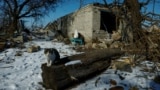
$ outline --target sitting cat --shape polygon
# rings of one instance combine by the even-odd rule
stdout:
[[[44,51],[45,56],[46,54],[47,60],[47,66],[50,66],[56,63],[57,63],[58,60],[60,60],[60,56],[58,51],[54,48],[46,48]]]

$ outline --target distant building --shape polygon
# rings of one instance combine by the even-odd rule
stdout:
[[[116,20],[118,20],[112,10],[110,10],[104,5],[97,3],[93,4],[90,4],[74,12],[64,16],[56,20],[52,23],[50,23],[46,26],[45,30],[61,30],[63,35],[70,38],[72,37],[75,30],[77,30],[84,38],[86,43],[87,42],[92,42],[92,40],[99,38],[103,39],[106,38],[107,38],[107,33],[112,33],[112,31],[117,30],[119,29],[117,28],[123,28],[119,26],[118,26],[119,21]]]

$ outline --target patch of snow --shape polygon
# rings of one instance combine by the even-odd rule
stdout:
[[[138,67],[133,68],[133,72],[132,73],[116,70],[112,69],[108,69],[101,74],[94,78],[85,82],[78,86],[72,89],[73,90],[92,90],[90,89],[95,90],[105,90],[103,89],[108,90],[112,87],[110,83],[110,80],[115,80],[117,82],[117,86],[121,86],[124,87],[124,90],[128,90],[132,87],[135,86],[141,90],[145,90],[151,88],[151,84],[150,84],[152,81],[152,79],[147,79],[147,78],[149,74],[150,73],[145,73],[140,70],[141,68],[137,66]],[[123,77],[125,78],[123,79],[121,79],[120,76]],[[101,78],[97,81],[99,82],[96,82],[98,78]],[[156,87],[160,86],[160,85],[156,86],[157,85],[153,86]],[[153,77],[155,74],[150,75]],[[160,89],[156,89],[154,90],[158,90]]]
[[[32,41],[30,42],[25,43],[25,46],[28,47],[32,45],[39,45],[42,49],[41,50],[37,52],[31,53],[26,52],[26,50],[22,49],[13,48],[7,49],[4,51],[0,53],[0,60],[1,58],[0,65],[0,90],[34,90],[43,89],[43,87],[39,84],[37,83],[42,82],[41,72],[42,74],[41,68],[41,64],[48,62],[44,54],[44,50],[43,48],[56,48],[60,53],[61,58],[64,57],[76,54],[78,53],[71,48],[71,47],[66,45],[62,43],[58,43],[49,41]],[[21,51],[23,52],[22,56],[15,56],[15,55],[17,51]]]
[[[47,41],[33,41],[25,43],[25,46],[28,47],[32,45],[39,45],[41,48],[41,50],[37,52],[31,53],[26,52],[26,49],[22,49],[12,48],[6,50],[2,52],[0,52],[0,90],[41,90],[45,89],[38,83],[42,81],[41,72],[41,64],[46,63],[47,59],[44,54],[44,48],[56,48],[60,54],[61,59],[62,58],[68,56],[74,55],[79,53],[72,49],[73,47],[69,45],[65,45],[64,43],[55,42]],[[125,90],[129,90],[129,88],[133,86],[137,86],[140,90],[146,90],[152,87],[153,88],[157,88],[152,90],[159,90],[160,86],[159,84],[152,82],[153,77],[154,79],[155,73],[143,72],[139,66],[137,66],[132,68],[133,70],[131,73],[112,69],[108,69],[101,74],[89,80],[88,80],[81,84],[76,87],[75,87],[70,90],[104,90],[104,89],[108,90],[108,89],[113,86],[110,84],[110,80],[115,80],[119,86],[124,86]],[[146,61],[141,63],[141,65],[151,67],[155,64],[152,62]],[[64,65],[70,65],[82,63],[80,59],[75,61],[69,62]],[[21,56],[15,56],[17,51],[18,52],[23,52]]]
[[[65,62],[65,66],[67,66],[77,64],[82,64],[81,60],[73,60],[75,61],[70,61],[66,63]]]

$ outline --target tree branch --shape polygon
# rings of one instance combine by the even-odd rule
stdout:
[[[39,10],[37,9],[43,6],[44,6],[44,2],[42,1],[43,2],[39,2],[39,4],[35,5],[31,5],[29,9],[24,13],[20,15],[19,14],[19,18],[26,17],[27,16],[28,18],[28,14],[32,13],[32,11],[38,12],[37,11]],[[34,12],[33,14],[35,15]],[[39,14],[38,13],[38,15],[39,15]],[[30,16],[30,15],[29,14],[29,16]]]
[[[5,1],[9,8],[9,10],[8,8],[9,13],[13,14],[13,7],[12,9],[11,5],[8,0],[4,0],[4,3]]]
[[[14,0],[14,10],[13,10],[15,14],[17,14],[18,4],[17,0]]]
[[[151,0],[146,0],[148,1],[139,3],[140,7],[140,9],[145,6],[148,5]]]
[[[20,18],[25,17],[23,18],[27,17],[31,17],[42,16],[42,14],[40,13],[32,13],[34,14],[25,15],[20,17]]]
[[[18,6],[20,6],[18,12],[18,13],[22,13],[21,12],[26,4],[29,3],[30,0],[26,0],[20,5]]]
[[[107,7],[108,5],[108,4],[106,0],[103,0],[104,3]]]
[[[147,0],[146,2],[141,2],[140,5],[143,6],[148,5],[151,0]]]

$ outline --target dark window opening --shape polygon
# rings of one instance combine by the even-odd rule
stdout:
[[[115,15],[109,12],[103,11],[101,11],[101,19],[100,30],[104,30],[109,32],[107,33],[112,33],[113,30],[116,30],[116,20]]]

